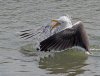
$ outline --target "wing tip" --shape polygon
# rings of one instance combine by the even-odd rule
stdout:
[[[83,25],[83,22],[82,21],[78,21],[73,25],[79,25],[79,24]]]

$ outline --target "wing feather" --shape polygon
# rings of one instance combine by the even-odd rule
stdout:
[[[67,29],[66,29],[60,32],[53,35],[41,42],[40,41],[40,45],[41,51],[46,51],[47,49],[52,50],[52,49],[55,50],[64,50],[68,48],[70,48],[74,46],[79,46],[83,48],[88,51],[89,45],[88,38],[85,30],[83,25],[82,24],[82,23],[78,24],[77,24],[72,27],[73,28]]]

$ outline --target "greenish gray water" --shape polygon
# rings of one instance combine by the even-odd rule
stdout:
[[[70,52],[55,52],[57,53],[52,52],[48,52],[46,53],[42,52],[38,52],[33,49],[32,45],[27,45],[33,43],[31,39],[30,40],[26,40],[20,39],[20,38],[16,33],[22,30],[30,28],[36,28],[40,26],[45,25],[50,19],[57,18],[60,16],[68,14],[72,16],[72,19],[73,23],[79,20],[83,21],[85,27],[89,36],[89,37],[91,48],[100,48],[100,0],[0,0],[0,76],[48,76],[90,76],[100,76],[100,54],[99,50],[97,51],[94,50],[95,55],[99,55],[97,56],[87,56],[83,53],[74,51],[69,53]],[[20,49],[23,47],[21,46],[25,46],[27,48],[26,50]]]

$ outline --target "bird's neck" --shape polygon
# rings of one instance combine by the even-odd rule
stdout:
[[[65,27],[66,25],[65,29],[68,28],[72,28],[73,25],[72,24],[71,20],[69,18],[66,22]]]
[[[65,27],[65,29],[70,28],[72,28],[72,24],[67,24]]]

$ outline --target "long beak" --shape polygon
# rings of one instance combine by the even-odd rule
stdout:
[[[51,23],[52,30],[53,29],[60,25],[61,24],[57,21],[59,20],[52,20]]]

